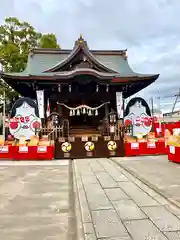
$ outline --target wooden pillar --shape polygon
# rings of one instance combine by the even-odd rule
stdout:
[[[45,118],[40,118],[42,126],[42,128],[44,128],[45,120]]]
[[[47,118],[46,112],[47,110],[47,101],[48,99],[47,92],[44,91],[44,118],[42,120],[42,127],[44,128],[48,126],[46,126]]]
[[[57,106],[57,111],[59,115],[60,126],[62,124],[63,118],[63,110],[61,105],[59,103]]]
[[[57,107],[57,111],[60,117],[62,117],[63,113],[62,115],[62,106],[58,104]]]
[[[108,104],[105,104],[105,119],[108,119],[109,113],[109,108]]]
[[[109,131],[109,104],[105,104],[105,114],[104,125],[103,123],[104,127],[103,125],[104,131],[103,129],[104,135],[107,135]]]

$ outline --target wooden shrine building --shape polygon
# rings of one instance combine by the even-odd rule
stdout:
[[[90,50],[85,40],[81,37],[76,41],[72,50],[62,49],[33,49],[29,54],[27,65],[26,69],[22,72],[18,73],[6,73],[2,72],[1,76],[5,81],[9,85],[23,96],[36,99],[36,90],[44,90],[45,105],[44,108],[47,109],[47,103],[49,99],[51,112],[56,116],[56,127],[67,129],[63,133],[60,138],[55,139],[56,145],[57,158],[62,157],[104,156],[113,155],[118,156],[123,155],[122,144],[122,135],[116,134],[112,135],[108,129],[109,121],[109,117],[112,112],[116,112],[116,92],[122,92],[124,99],[138,92],[152,83],[158,78],[159,74],[143,74],[135,73],[128,64],[127,57],[127,50]],[[89,150],[81,152],[80,147],[84,148],[86,141],[95,144],[93,155]],[[110,141],[116,141],[117,146],[117,150],[110,154],[106,144]],[[63,141],[71,144],[71,156],[67,151],[59,152],[62,148]],[[48,119],[45,114],[43,122],[47,126]],[[115,128],[119,128],[116,124]]]

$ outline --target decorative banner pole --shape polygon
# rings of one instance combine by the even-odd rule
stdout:
[[[122,137],[124,140],[125,127],[124,122],[124,118],[125,104],[125,100],[123,96],[122,102],[123,100],[122,105],[122,120],[121,131]],[[124,150],[125,152],[125,149]]]
[[[151,104],[152,118],[152,129],[154,132],[154,124],[155,126],[154,121],[154,100],[152,96],[151,98]]]
[[[46,117],[48,118],[50,115],[50,104],[49,99],[48,97],[47,104]]]

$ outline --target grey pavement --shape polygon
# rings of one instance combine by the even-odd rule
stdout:
[[[124,168],[109,159],[103,158],[101,159],[88,159],[74,160],[73,164],[81,211],[82,225],[85,236],[85,240],[137,240],[180,240],[180,209],[173,204],[156,191],[136,177]],[[120,164],[128,166],[135,160],[124,159],[124,160],[119,159]],[[149,168],[157,164],[152,159],[148,159],[154,162],[150,164]],[[169,174],[168,169],[166,169],[166,174]],[[135,161],[133,165],[138,165]],[[167,179],[171,179],[169,175]],[[167,161],[165,159],[161,161]]]
[[[85,159],[70,161],[64,160],[58,161],[36,162],[0,162],[0,240],[54,240],[58,239],[65,240],[141,240],[180,240],[180,209],[175,204],[171,204],[173,199],[177,204],[180,198],[180,180],[179,176],[180,172],[179,165],[171,163],[163,156],[161,157],[117,158],[112,160],[104,158],[94,159]]]
[[[112,159],[119,164],[126,170],[130,172],[135,176],[155,190],[179,206],[180,206],[180,165],[172,162],[168,161],[167,156],[148,156],[144,157],[142,156],[141,157],[123,158],[116,158]]]
[[[72,223],[73,217],[71,198],[69,199],[70,194],[73,190],[70,182],[71,176],[69,161],[62,161],[58,162],[52,162],[0,162],[0,240],[54,240],[59,239],[63,240],[68,239],[73,239],[76,233]]]

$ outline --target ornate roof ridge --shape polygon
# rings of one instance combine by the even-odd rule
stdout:
[[[110,50],[100,49],[89,49],[87,45],[87,41],[85,41],[81,33],[80,36],[76,41],[75,40],[74,47],[71,49],[53,48],[34,48],[30,50],[30,54],[70,54],[73,50],[76,45],[86,45],[90,52],[95,54],[99,54],[106,55],[104,54],[111,55],[126,55],[127,49],[114,49]]]
[[[74,49],[63,49],[47,48],[35,48],[29,51],[31,52],[29,53],[34,54],[68,54]],[[101,49],[103,50],[97,49],[90,49],[89,51],[94,54],[104,55],[108,54],[106,55],[120,55],[120,56],[124,55],[127,51],[127,49],[120,50],[116,49],[118,50],[113,49],[111,50],[107,50]]]
[[[105,65],[95,58],[95,57],[89,49],[87,45],[87,43],[83,38],[81,34],[79,38],[76,42],[75,41],[74,48],[72,50],[65,59],[60,62],[54,66],[46,70],[45,72],[53,71],[57,71],[57,70],[65,65],[69,62],[82,50],[86,56],[88,58],[95,64],[97,65],[104,70],[108,72],[115,72],[115,71],[105,66]],[[126,58],[126,54],[124,52],[124,58]]]

